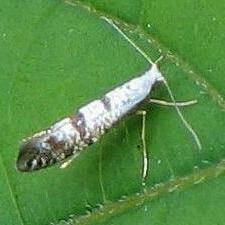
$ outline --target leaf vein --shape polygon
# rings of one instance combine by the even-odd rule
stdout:
[[[213,165],[203,169],[195,170],[191,173],[183,177],[178,178],[162,183],[157,184],[153,187],[146,188],[143,192],[133,194],[124,198],[124,197],[116,202],[107,203],[98,209],[93,210],[88,214],[75,217],[71,218],[67,220],[66,224],[70,225],[81,224],[79,225],[95,224],[98,222],[103,222],[108,219],[115,216],[120,214],[132,208],[142,204],[147,201],[150,202],[157,198],[165,196],[179,190],[184,190],[191,187],[225,174],[225,160],[221,160],[221,161]],[[60,222],[54,225],[59,225],[62,223]]]
[[[1,154],[0,156],[0,162],[3,168],[3,172],[6,182],[6,183],[9,188],[8,191],[9,189],[10,196],[12,200],[12,202],[14,206],[18,217],[18,221],[20,221],[20,224],[24,225],[25,223],[23,216],[15,196],[13,187],[9,179],[9,176],[7,172],[6,167],[4,163]]]

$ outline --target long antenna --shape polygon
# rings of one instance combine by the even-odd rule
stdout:
[[[138,46],[129,38],[128,37],[114,22],[110,19],[106,17],[102,16],[101,18],[104,20],[117,30],[131,45],[146,59],[149,63],[153,65],[154,64],[155,64],[145,52]]]
[[[184,117],[176,103],[176,102],[170,87],[167,81],[164,78],[164,81],[163,81],[167,89],[169,94],[172,101],[173,103],[174,101],[174,106],[178,114],[184,125],[189,131],[192,135],[196,143],[199,150],[203,149],[202,148],[202,146],[200,140],[198,136],[192,127],[187,121]]]
[[[199,150],[203,149],[202,148],[202,146],[200,140],[198,136],[194,130],[191,126],[186,120],[180,110],[175,100],[174,96],[168,83],[164,76],[163,79],[164,77],[163,81],[168,91],[170,97],[178,114],[184,125],[189,131],[193,137]],[[156,65],[162,58],[162,56],[154,62],[151,60],[149,56],[126,35],[111,19],[104,17],[100,17],[103,19],[113,27],[129,42],[151,65]]]

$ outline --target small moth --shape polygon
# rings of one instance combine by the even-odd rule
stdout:
[[[110,20],[106,18],[103,18],[115,28],[151,63],[150,68],[141,75],[128,81],[106,93],[102,98],[93,101],[82,107],[75,113],[55,123],[47,129],[35,134],[23,141],[19,151],[18,159],[16,164],[19,171],[31,171],[40,169],[61,161],[72,155],[75,157],[86,147],[97,141],[103,134],[132,110],[138,106],[149,95],[152,88],[157,82],[165,82],[165,78],[163,77],[156,64],[151,62],[149,58]],[[185,124],[194,136],[197,143],[201,148],[201,146],[197,136],[187,122],[185,121],[176,104],[174,103],[177,110]],[[175,101],[168,86],[168,90],[173,101]]]
[[[17,163],[17,168],[21,171],[29,171],[39,169],[50,165],[56,162],[60,161],[73,154],[77,155],[82,149],[95,142],[104,134],[106,130],[111,128],[113,125],[134,108],[148,96],[155,83],[162,80],[162,76],[156,65],[152,65],[151,68],[142,75],[127,82],[119,86],[107,93],[101,98],[93,101],[81,108],[74,114],[65,118],[51,126],[46,130],[40,132],[27,139],[21,146]]]

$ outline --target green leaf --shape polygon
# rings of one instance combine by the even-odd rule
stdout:
[[[223,45],[225,25],[224,21],[225,7],[222,1],[212,2],[208,1],[189,2],[167,1],[108,1],[25,1],[21,3],[17,1],[10,2],[3,0],[1,4],[0,17],[0,47],[1,51],[0,100],[1,130],[0,141],[0,224],[18,225],[73,224],[77,221],[84,224],[224,224],[224,176],[225,166],[223,160],[225,156],[225,91],[224,86],[225,56]],[[105,16],[115,20],[120,28],[131,38],[155,61],[162,53],[165,57],[160,64],[160,69],[166,78],[178,101],[197,99],[198,104],[181,109],[186,119],[191,123],[201,140],[204,149],[199,152],[192,137],[182,123],[173,107],[165,107],[154,105],[144,105],[147,111],[146,132],[147,145],[150,161],[150,166],[146,183],[146,191],[141,184],[141,117],[133,115],[123,120],[108,133],[97,143],[86,150],[66,169],[58,169],[59,165],[32,173],[20,173],[14,168],[19,146],[22,139],[48,126],[57,120],[72,113],[82,105],[102,95],[116,85],[141,73],[149,67],[145,59],[108,24],[99,17]],[[156,87],[152,94],[156,98],[170,100],[166,89],[162,83]]]

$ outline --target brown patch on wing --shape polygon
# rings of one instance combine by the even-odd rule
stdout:
[[[74,128],[79,132],[81,140],[85,143],[85,144],[90,145],[94,143],[93,138],[94,137],[90,134],[85,132],[87,132],[85,128],[86,126],[86,124],[84,116],[81,112],[78,112],[77,114],[70,116],[71,122]]]
[[[64,141],[60,141],[56,142],[58,141],[53,137],[50,137],[47,141],[50,145],[53,152],[54,150],[54,152],[59,154],[63,152],[66,156],[68,156],[72,154],[73,150],[73,148],[70,148],[66,147],[66,143]]]
[[[82,140],[84,140],[85,134],[86,134],[85,129],[85,120],[83,114],[79,112],[80,113],[78,113],[74,115],[70,116],[71,122],[73,126],[79,133]]]
[[[55,138],[50,136],[50,138],[45,142],[49,143],[52,148],[52,150],[56,151],[60,149],[63,149],[65,145],[65,141],[64,143],[63,141],[57,142]]]

